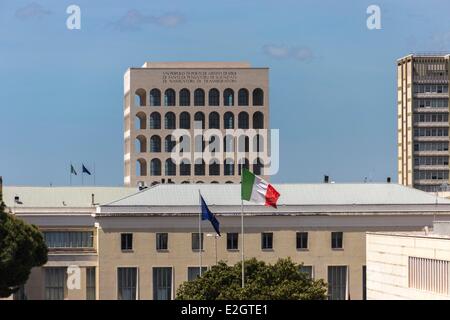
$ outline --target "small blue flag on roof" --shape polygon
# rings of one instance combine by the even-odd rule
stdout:
[[[91,175],[90,171],[83,165],[85,164],[82,164],[82,173],[87,173],[85,174]]]
[[[215,216],[209,209],[202,196],[200,195],[201,206],[202,220],[209,220],[217,234],[220,236],[220,224],[218,220],[217,220]]]

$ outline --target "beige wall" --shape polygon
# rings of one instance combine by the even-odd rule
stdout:
[[[380,299],[384,300],[399,299],[450,299],[450,295],[443,295],[432,292],[409,287],[408,274],[408,261],[409,257],[415,257],[450,261],[450,239],[435,238],[422,236],[412,236],[393,234],[386,234],[368,233],[366,238],[367,246],[367,291],[368,299],[375,300]]]
[[[179,128],[179,117],[182,112],[189,112],[191,117],[191,127],[189,131],[193,137],[194,114],[199,111],[205,113],[205,128],[208,129],[208,116],[212,111],[220,114],[220,130],[224,136],[225,132],[223,125],[223,117],[225,112],[233,112],[235,120],[235,129],[237,129],[238,115],[242,110],[249,114],[249,124],[252,129],[252,117],[255,112],[261,112],[264,116],[264,128],[269,128],[269,84],[267,68],[252,68],[229,64],[224,64],[231,67],[220,67],[220,64],[207,64],[202,68],[200,63],[194,64],[195,68],[189,67],[189,63],[175,64],[173,69],[167,66],[171,64],[160,64],[156,67],[148,68],[133,68],[128,70],[124,78],[125,97],[124,108],[124,169],[125,175],[124,179],[125,185],[135,186],[140,180],[150,185],[154,182],[159,182],[170,179],[177,184],[186,181],[193,183],[200,181],[208,183],[215,181],[220,183],[231,182],[235,183],[239,181],[236,155],[225,156],[218,160],[222,161],[226,158],[234,158],[235,172],[234,176],[224,176],[222,164],[219,176],[209,176],[207,161],[205,176],[194,176],[193,160],[191,163],[191,176],[180,176],[178,165],[176,176],[164,176],[164,161],[170,157],[170,153],[149,153],[150,137],[154,135],[160,136],[162,141],[162,151],[164,151],[164,138],[171,133],[174,129],[164,130],[164,115],[168,112],[173,112],[176,116],[176,127]],[[163,79],[163,72],[231,72],[236,73],[236,79],[215,83],[209,83],[202,80],[191,82],[173,82]],[[162,95],[161,99],[163,104],[164,91],[169,88],[174,89],[176,94],[176,105],[171,107],[159,106],[149,106],[149,99],[150,89],[159,89]],[[150,176],[150,160],[157,157],[162,163],[162,176]],[[220,95],[220,106],[208,106],[208,91],[213,88],[219,89]],[[149,129],[149,119],[151,112],[160,112],[162,129]],[[263,89],[264,95],[264,106],[253,106],[252,91],[257,88]],[[190,90],[191,106],[179,106],[179,91],[185,88]],[[205,106],[194,106],[194,90],[201,87],[205,92]],[[238,90],[245,87],[249,92],[249,106],[238,106]],[[139,89],[144,89],[146,93],[146,106],[134,106],[135,91]],[[228,88],[234,90],[234,106],[223,106],[223,91]],[[139,158],[146,160],[147,176],[136,176],[136,162]],[[147,152],[141,154],[135,147],[136,137],[141,135],[146,137]],[[146,129],[142,130],[135,129],[135,117],[138,113],[145,115],[146,123]],[[194,150],[194,139],[191,137],[191,150]],[[223,144],[221,140],[221,149]]]
[[[152,274],[152,267],[164,266],[173,268],[174,285],[174,293],[181,283],[187,280],[187,266],[199,266],[199,254],[191,249],[191,233],[169,232],[169,252],[156,252],[155,233],[142,231],[133,233],[133,252],[121,252],[120,247],[120,233],[99,231],[101,254],[99,258],[100,284],[100,299],[117,299],[117,267],[131,266],[139,268],[139,299],[153,299]],[[340,250],[331,250],[331,231],[309,231],[309,250],[296,250],[296,231],[292,230],[274,231],[273,250],[265,251],[261,250],[261,232],[255,232],[245,233],[245,250],[246,258],[254,257],[272,264],[282,257],[291,257],[295,262],[313,266],[315,279],[327,279],[327,265],[348,265],[350,273],[349,285],[352,299],[362,299],[362,267],[365,263],[365,249],[364,232],[344,232],[344,248]],[[226,233],[217,240],[217,252],[218,260],[224,260],[231,264],[240,261],[240,251],[231,252],[226,249]],[[203,266],[211,266],[215,264],[215,258],[214,237],[204,237]],[[239,240],[239,247],[243,244]]]

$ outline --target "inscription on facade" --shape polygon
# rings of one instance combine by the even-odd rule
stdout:
[[[162,82],[166,84],[212,84],[229,83],[233,83],[237,82],[237,72],[233,71],[164,71],[162,74]]]

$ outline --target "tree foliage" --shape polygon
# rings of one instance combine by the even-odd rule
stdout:
[[[2,201],[1,188],[0,190],[0,297],[7,297],[19,289],[21,285],[25,284],[33,267],[41,266],[47,262],[47,254],[48,250],[42,235],[36,226],[28,224],[5,211],[5,205]]]
[[[325,299],[326,285],[323,280],[317,280],[310,279],[306,273],[300,271],[301,265],[292,262],[290,258],[280,259],[273,265],[252,258],[245,261],[245,288],[241,288],[241,262],[231,266],[227,265],[223,260],[195,280],[186,282],[180,286],[177,292],[177,299],[184,300],[299,300],[321,300]]]

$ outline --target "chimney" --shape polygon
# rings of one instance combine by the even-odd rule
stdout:
[[[386,179],[387,183],[391,183],[391,177],[387,177],[387,181]]]
[[[326,183],[329,183],[329,176],[328,175],[324,175],[324,181],[322,182]]]
[[[95,196],[92,192],[91,197],[91,205],[94,206],[95,204]]]

